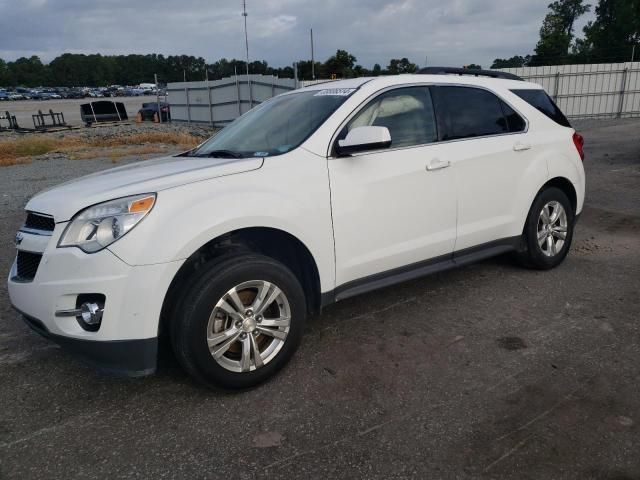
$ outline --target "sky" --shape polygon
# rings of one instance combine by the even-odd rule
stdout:
[[[297,60],[310,58],[309,28],[313,28],[316,60],[324,61],[338,49],[344,49],[355,55],[359,64],[369,68],[378,63],[385,67],[389,59],[406,57],[419,65],[460,66],[474,62],[488,68],[494,59],[531,53],[537,41],[540,27],[550,0],[246,0],[250,60],[265,60],[272,66],[286,66]],[[0,58],[9,61],[22,56],[38,55],[45,63],[65,52],[115,54],[141,53],[184,54],[204,57],[209,63],[222,58],[245,58],[245,48],[241,0],[0,0]],[[579,34],[584,24],[593,17],[593,13],[583,16],[575,27]]]

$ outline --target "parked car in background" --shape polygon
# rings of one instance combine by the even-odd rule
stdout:
[[[49,188],[27,202],[25,223],[16,236],[17,255],[8,278],[9,297],[31,328],[69,348],[107,370],[142,376],[156,370],[158,336],[166,336],[183,368],[197,380],[213,387],[248,388],[270,378],[289,361],[300,343],[307,315],[319,313],[324,306],[367,292],[508,252],[514,253],[524,266],[545,271],[560,265],[568,254],[577,217],[583,209],[585,187],[583,140],[541,87],[507,74],[474,70],[455,75],[423,74],[359,78],[310,86],[274,97],[253,108],[201,145],[183,154],[123,166]]]
[[[9,100],[15,100],[13,101],[20,100],[24,100],[25,98],[23,95],[17,92],[13,91],[8,93]]]
[[[21,87],[16,87],[14,91],[22,95],[24,99],[28,100],[33,98],[32,94],[32,90],[27,88]]]
[[[80,99],[85,98],[85,95],[83,91],[79,89],[72,88],[66,92],[66,98],[71,99]]]
[[[29,94],[32,100],[40,100],[44,99],[43,96],[43,92],[39,90],[33,89],[31,89]]]
[[[7,100],[9,100],[9,95],[7,91],[5,90],[0,90],[0,101]]]
[[[170,107],[168,103],[164,102],[150,102],[142,104],[142,108],[138,112],[138,113],[143,121],[153,121],[155,116],[160,109],[161,115],[161,121],[166,122],[170,121]]]
[[[144,90],[139,88],[130,88],[126,90],[126,95],[129,96],[140,96],[144,95]]]

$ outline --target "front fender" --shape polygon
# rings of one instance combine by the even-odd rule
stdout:
[[[268,159],[262,169],[236,175],[208,180],[159,192],[153,211],[131,232],[110,247],[113,253],[131,265],[146,265],[186,259],[211,240],[235,230],[253,227],[269,227],[287,232],[302,242],[313,256],[319,271],[322,291],[334,288],[335,271],[332,228],[326,160],[305,152],[295,157],[291,154]]]

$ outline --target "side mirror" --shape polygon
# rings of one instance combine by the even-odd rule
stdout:
[[[362,126],[355,128],[348,132],[346,138],[339,140],[335,150],[338,155],[347,155],[363,151],[387,148],[391,145],[391,136],[387,127],[377,126]]]

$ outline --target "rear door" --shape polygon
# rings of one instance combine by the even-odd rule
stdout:
[[[515,201],[518,191],[526,181],[525,172],[530,162],[533,145],[528,144],[526,136],[526,122],[514,109],[490,91],[482,88],[467,86],[433,86],[432,91],[442,145],[447,145],[446,160],[451,162],[458,194],[456,251],[515,236],[522,227],[522,219]]]

